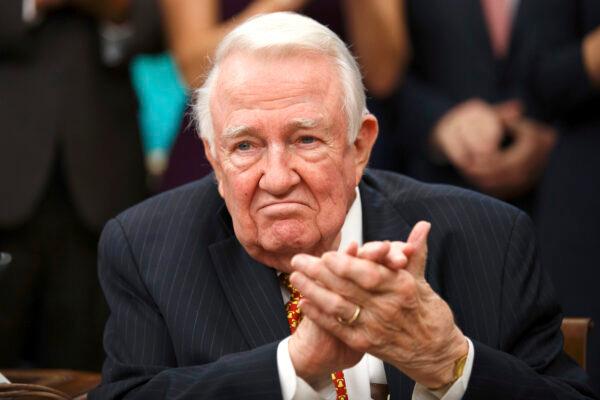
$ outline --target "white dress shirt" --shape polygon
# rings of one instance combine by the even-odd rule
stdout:
[[[296,375],[289,353],[288,347],[289,337],[278,344],[277,355],[278,368],[283,400],[323,399],[335,399],[336,394],[333,384],[327,386],[319,391],[315,391],[308,383]],[[349,400],[360,400],[371,399],[370,383],[387,384],[383,362],[370,354],[365,354],[361,360],[354,366],[343,371],[345,378]],[[469,350],[463,374],[445,393],[438,391],[431,391],[417,383],[412,394],[412,400],[460,400],[465,393],[471,373],[474,357],[474,350],[472,342],[468,338]],[[362,209],[359,191],[357,187],[356,198],[347,215],[342,229],[339,250],[344,250],[353,241],[357,242],[359,246],[363,244],[362,230]],[[290,298],[287,289],[282,288],[282,297],[285,303]]]

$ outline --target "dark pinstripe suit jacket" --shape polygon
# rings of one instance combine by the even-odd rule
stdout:
[[[106,359],[102,385],[91,394],[91,399],[120,398],[128,393],[131,399],[275,399],[281,397],[276,361],[277,343],[289,333],[275,271],[251,259],[233,234],[230,218],[218,194],[212,176],[151,199],[125,212],[106,225],[100,244],[100,277],[111,311],[105,334]],[[465,399],[563,399],[593,397],[587,388],[585,374],[563,354],[559,328],[561,316],[548,281],[537,262],[530,222],[524,214],[508,205],[474,193],[451,187],[426,185],[393,173],[369,171],[360,186],[362,196],[365,240],[405,240],[412,226],[421,219],[432,221],[427,277],[432,287],[447,300],[454,312],[458,324],[475,343],[475,363]],[[393,367],[386,365],[386,373],[393,399],[409,399],[413,383]]]

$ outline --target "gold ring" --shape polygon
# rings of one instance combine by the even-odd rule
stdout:
[[[356,305],[356,308],[353,315],[349,320],[345,320],[341,317],[338,316],[337,318],[338,322],[344,325],[350,326],[351,325],[357,320],[361,312],[361,307],[358,305]]]

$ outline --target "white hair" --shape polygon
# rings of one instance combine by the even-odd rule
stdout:
[[[209,144],[212,154],[215,155],[214,136],[214,128],[210,108],[211,96],[219,74],[219,65],[227,56],[237,51],[241,51],[255,53],[259,52],[283,56],[303,51],[315,52],[330,57],[338,70],[343,93],[343,107],[347,117],[347,134],[349,143],[353,143],[358,134],[363,116],[368,113],[361,73],[357,63],[344,43],[335,33],[325,26],[308,17],[290,12],[278,12],[256,16],[248,20],[227,34],[217,48],[213,64],[202,87],[196,90],[194,95],[193,112],[200,135]]]

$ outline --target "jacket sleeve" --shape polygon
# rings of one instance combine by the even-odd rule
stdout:
[[[584,38],[587,33],[584,27],[588,4],[582,1],[573,1],[549,0],[536,3],[536,20],[533,24],[539,51],[532,73],[533,92],[546,109],[550,117],[574,112],[587,102],[594,98],[598,99],[600,93],[593,86],[586,72],[583,59],[582,44]]]
[[[160,312],[148,292],[141,278],[124,230],[117,220],[111,220],[104,229],[99,246],[99,276],[110,310],[110,316],[105,329],[104,340],[106,359],[103,369],[103,380],[100,386],[89,394],[90,399],[223,399],[280,399],[281,394],[276,357],[277,341],[248,351],[227,355],[213,362],[202,365],[179,366],[171,342],[170,334]]]
[[[521,212],[516,218],[506,253],[502,284],[502,296],[500,304],[499,317],[501,343],[498,350],[484,344],[474,341],[475,351],[474,363],[465,399],[558,399],[596,399],[585,373],[562,350],[563,342],[560,327],[562,316],[559,307],[556,302],[549,278],[544,274],[536,256],[536,248],[531,221]]]

